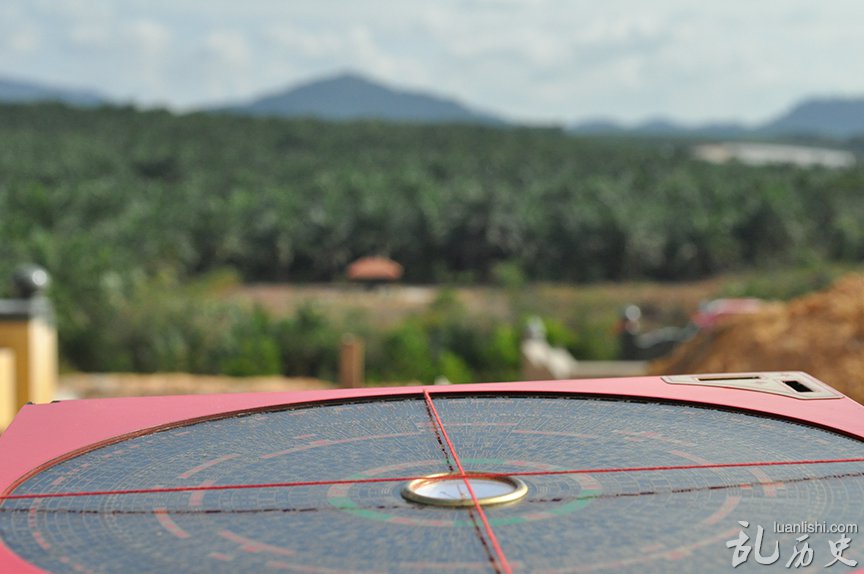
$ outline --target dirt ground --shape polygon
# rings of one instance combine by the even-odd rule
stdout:
[[[332,318],[344,318],[359,314],[376,327],[388,327],[398,324],[410,315],[421,312],[434,302],[442,288],[436,286],[388,285],[373,289],[347,284],[253,284],[238,287],[228,294],[228,299],[236,302],[257,304],[276,316],[290,315],[299,307],[311,305]],[[497,318],[505,317],[508,309],[506,294],[497,289],[479,288],[460,288],[455,291],[459,300],[469,308],[478,310]]]
[[[334,388],[333,383],[311,378],[258,377],[238,378],[224,376],[194,375],[181,373],[137,374],[123,373],[112,373],[108,374],[68,374],[60,376],[58,394],[58,399],[177,395],[283,391],[323,389]]]
[[[435,286],[392,285],[373,290],[351,285],[315,284],[254,284],[235,287],[227,294],[227,298],[235,302],[257,304],[277,316],[289,315],[302,305],[313,305],[332,318],[343,318],[359,313],[375,327],[388,327],[397,324],[410,315],[420,313],[430,305],[444,288]],[[601,283],[582,286],[543,284],[528,285],[521,291],[521,299],[530,312],[554,315],[578,308],[604,308],[616,311],[627,304],[636,303],[643,307],[649,325],[653,318],[659,324],[686,321],[688,313],[695,310],[701,300],[714,297],[723,285],[722,278],[703,281],[671,284],[653,283]],[[454,291],[458,300],[470,311],[498,320],[507,320],[512,311],[513,294],[502,288],[494,287],[455,287]]]
[[[669,356],[652,363],[649,368],[650,374],[677,374],[797,370],[807,372],[858,401],[864,403],[864,274],[848,275],[837,281],[831,288],[784,303],[775,303],[754,314],[730,318],[713,331],[701,334],[677,349]]]

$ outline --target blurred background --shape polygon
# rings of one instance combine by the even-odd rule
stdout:
[[[862,5],[855,0],[743,2],[518,0],[287,2],[272,0],[4,0],[0,11],[0,346],[17,347],[7,325],[35,319],[58,329],[59,397],[316,388],[337,385],[469,382],[653,373],[804,369],[862,401],[864,394],[864,90]],[[52,278],[34,294],[3,282],[24,264],[38,265]]]

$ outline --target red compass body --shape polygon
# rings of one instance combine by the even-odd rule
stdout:
[[[751,548],[739,570],[782,570],[807,542],[819,568],[840,555],[833,568],[852,572],[864,565],[864,541],[850,527],[864,524],[864,407],[802,372],[680,376],[248,394],[80,400],[25,406],[0,441],[0,573],[217,572],[714,572],[729,571],[741,547]]]

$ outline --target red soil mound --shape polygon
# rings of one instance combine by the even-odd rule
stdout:
[[[649,367],[650,374],[670,374],[798,370],[807,372],[834,387],[857,401],[864,403],[864,275],[850,275],[839,280],[830,289],[785,303],[775,303],[754,314],[728,318],[713,331],[701,333],[666,357],[653,362]]]

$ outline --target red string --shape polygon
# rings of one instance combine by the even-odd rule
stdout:
[[[0,501],[7,500],[93,496],[164,493],[250,489],[279,488],[364,483],[391,482],[415,480],[422,477],[385,477],[379,478],[351,479],[316,481],[300,481],[273,483],[245,484],[213,485],[186,486],[174,487],[161,487],[138,489],[49,493],[10,495],[0,496]]]
[[[449,449],[451,454],[471,497],[475,509],[480,518],[489,539],[498,558],[499,564],[504,574],[512,574],[512,570],[497,539],[485,513],[474,491],[470,481],[467,476],[455,449],[449,437],[428,391],[424,389],[424,397],[430,413],[439,429]]]
[[[344,484],[352,484],[402,482],[429,478],[425,476],[409,476],[407,477],[376,477],[349,479],[268,483],[187,486],[146,488],[142,489],[45,493],[0,495],[0,501],[29,499],[119,495],[230,490],[298,487],[309,486],[326,486]],[[436,478],[439,480],[459,478],[504,478],[510,476],[548,476],[561,475],[668,471],[699,469],[740,468],[766,466],[808,465],[838,463],[857,463],[864,462],[864,458],[836,459],[723,463],[666,466],[610,468],[578,469],[543,471],[516,471],[504,473],[486,472],[456,473]]]
[[[639,467],[609,468],[582,469],[572,470],[532,471],[520,471],[505,473],[496,473],[488,475],[500,477],[507,476],[545,476],[575,474],[591,474],[633,472],[649,472],[698,469],[739,468],[766,466],[806,465],[838,463],[857,463],[864,462],[864,457],[859,458],[826,459],[779,461],[739,462],[735,463],[715,463],[684,465]]]

